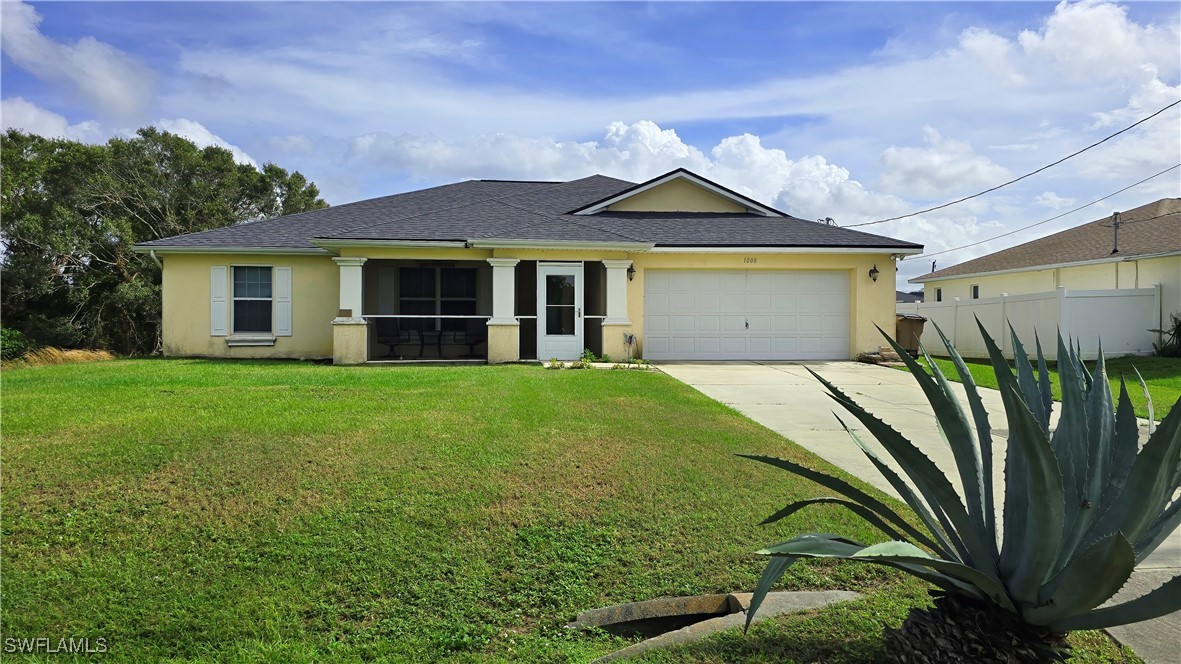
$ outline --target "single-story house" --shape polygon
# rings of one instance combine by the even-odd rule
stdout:
[[[909,282],[923,284],[925,302],[932,303],[1046,292],[1064,288],[1075,290],[1108,290],[1150,288],[1159,284],[1161,291],[1161,321],[1167,321],[1170,313],[1181,313],[1181,198],[1166,198],[1019,245],[914,278]]]
[[[618,359],[630,356],[653,360],[846,359],[881,345],[874,325],[893,326],[895,260],[921,251],[921,245],[796,218],[680,168],[641,184],[598,175],[566,182],[473,180],[138,244],[135,249],[163,262],[163,347],[166,355],[259,358],[330,357],[342,365],[377,360],[473,358],[495,363],[525,359],[575,359],[586,349]]]

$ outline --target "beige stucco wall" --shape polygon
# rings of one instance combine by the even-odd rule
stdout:
[[[256,254],[168,254],[163,257],[163,349],[165,355],[249,358],[325,358],[333,355],[333,321],[339,304],[339,270],[328,256],[311,256]],[[288,266],[292,268],[292,337],[276,337],[275,346],[229,347],[225,338],[210,335],[210,268],[215,265],[231,266],[242,265]]]
[[[1171,313],[1181,312],[1181,256],[1165,257],[1105,263],[981,276],[928,282],[924,284],[924,301],[935,302],[935,288],[941,288],[943,301],[948,302],[957,297],[963,300],[970,299],[970,285],[979,284],[981,298],[997,297],[1003,294],[1016,295],[1051,291],[1060,287],[1076,290],[1095,290],[1147,288],[1160,284],[1162,289],[1162,315],[1166,317]]]
[[[608,210],[624,212],[635,211],[677,212],[679,211],[744,213],[747,209],[732,200],[718,195],[697,185],[682,179],[675,179],[631,196],[608,207]]]
[[[167,355],[226,357],[333,357],[333,321],[339,304],[338,267],[326,256],[230,255],[172,255],[164,258],[164,346]],[[644,276],[647,269],[792,270],[836,270],[850,273],[851,344],[848,355],[878,348],[883,342],[874,325],[894,329],[894,263],[887,254],[691,254],[626,253],[619,251],[577,251],[516,249],[478,250],[381,249],[360,248],[340,252],[344,255],[366,255],[377,258],[481,260],[490,257],[551,261],[594,261],[608,259],[631,259],[636,270],[634,279],[627,284],[629,325],[612,325],[603,349],[613,356],[625,354],[617,342],[627,330],[639,337],[638,355],[642,357],[643,339]],[[210,267],[214,265],[242,265],[247,264],[292,267],[292,337],[278,337],[273,347],[228,347],[225,338],[209,335]],[[517,329],[489,332],[499,336],[491,346],[515,349]],[[881,272],[876,283],[870,280],[867,273],[875,264]],[[498,351],[496,360],[512,359],[509,352],[502,357]]]

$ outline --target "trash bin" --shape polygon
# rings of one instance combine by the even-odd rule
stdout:
[[[897,313],[896,318],[895,340],[913,357],[917,357],[919,350],[919,342],[922,336],[925,323],[927,319],[921,315],[908,313]]]

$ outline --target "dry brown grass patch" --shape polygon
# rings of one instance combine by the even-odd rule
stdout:
[[[53,347],[44,347],[25,353],[21,358],[4,364],[4,368],[21,368],[41,366],[50,366],[116,360],[116,356],[108,351],[87,349],[64,349]]]

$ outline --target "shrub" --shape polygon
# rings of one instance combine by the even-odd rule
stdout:
[[[1165,329],[1156,329],[1150,330],[1158,335],[1159,342],[1153,342],[1154,352],[1157,356],[1166,357],[1181,357],[1181,316],[1174,314],[1170,315],[1171,320],[1170,325]]]
[[[29,346],[23,334],[18,330],[10,328],[0,328],[0,360],[6,361],[16,359],[22,355],[27,351]]]
[[[1038,341],[1036,370],[1013,332],[1016,376],[981,324],[1006,413],[1008,437],[1002,517],[996,512],[993,477],[993,440],[986,410],[966,364],[944,335],[943,340],[966,392],[972,423],[937,364],[927,358],[934,375],[928,373],[883,332],[921,386],[935,414],[964,489],[963,500],[946,476],[911,442],[860,406],[839,388],[813,373],[835,400],[861,422],[904,472],[898,475],[846,425],[851,437],[914,512],[918,528],[885,503],[843,481],[786,460],[760,456],[749,457],[810,479],[844,497],[824,497],[792,503],[767,519],[771,523],[814,504],[841,504],[885,533],[892,541],[869,546],[832,534],[804,534],[758,552],[772,557],[756,589],[747,618],[748,626],[769,589],[797,558],[835,558],[890,566],[926,580],[940,589],[932,610],[915,609],[901,629],[887,631],[887,657],[894,661],[952,662],[969,661],[1039,662],[1062,659],[1069,650],[1061,636],[1069,630],[1102,628],[1155,618],[1181,609],[1181,575],[1133,601],[1098,609],[1126,583],[1133,570],[1181,524],[1181,500],[1173,497],[1181,483],[1181,400],[1140,449],[1138,425],[1125,383],[1114,405],[1101,352],[1094,374],[1087,371],[1076,348],[1058,339],[1058,364],[1063,403],[1056,431],[1048,426],[1053,405],[1048,368]]]

